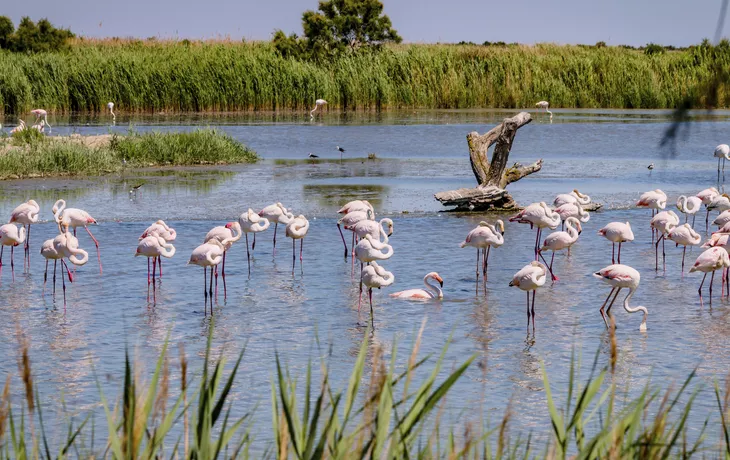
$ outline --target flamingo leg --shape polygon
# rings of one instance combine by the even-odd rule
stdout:
[[[221,272],[221,276],[223,284],[224,290],[224,299],[228,298],[227,297],[226,277],[225,276],[225,267],[226,255],[227,251],[224,251],[223,256]]]
[[[527,332],[529,335],[530,316],[530,300],[529,291],[526,291],[527,299]]]
[[[535,259],[537,262],[538,258],[539,250],[539,245],[541,228],[539,226],[537,229],[535,247]]]
[[[686,246],[685,244],[683,251],[682,263],[681,268],[682,276],[683,278],[684,270],[685,257],[686,251]]]
[[[147,275],[148,286],[151,282],[150,273],[150,259],[149,257],[147,258],[148,262],[148,277]]]
[[[211,302],[211,314],[212,316],[213,296],[213,277],[214,267],[211,267],[210,278],[209,288],[208,290]]]
[[[491,247],[492,246],[488,246],[486,251],[486,255],[484,261],[484,278],[485,282],[487,281],[488,265],[488,260]]]
[[[276,235],[278,227],[278,222],[279,221],[275,222],[275,226],[273,240],[273,255],[275,255],[276,241]]]
[[[692,225],[694,228],[695,224],[696,214],[697,213],[693,214],[693,221]]]
[[[158,264],[159,272],[158,278],[161,279],[162,275],[162,261],[161,256],[157,256],[157,260]]]
[[[61,276],[62,280],[63,299],[64,303],[64,309],[66,306],[66,294],[65,279],[62,272]],[[64,259],[61,259],[62,271],[63,269],[63,265],[66,263],[62,260]]]
[[[480,270],[479,271],[480,263],[480,257],[481,251],[478,247],[477,250],[476,269],[476,279],[478,283]]]
[[[541,251],[538,251],[539,256],[543,261],[548,268],[549,272],[550,272],[553,283],[559,280],[559,278],[553,274],[552,269],[552,263],[548,266],[547,262],[544,258]],[[553,253],[553,258],[554,256],[554,251]]]
[[[655,245],[655,271],[658,271],[658,246],[663,236],[662,234],[662,237],[658,238]]]
[[[27,227],[28,228],[27,233],[27,235],[24,246],[25,246],[25,254],[27,258],[27,263],[28,271],[30,268],[30,253],[29,240],[30,236],[31,226],[29,223]]]
[[[612,264],[615,264],[615,242],[612,242]]]
[[[604,310],[605,307],[612,294],[613,294],[616,289],[614,286],[609,293],[606,299],[600,308],[599,311],[602,317],[607,328],[609,327],[606,316]]]
[[[98,242],[91,232],[87,226],[84,227],[94,242],[97,250],[97,255],[99,264],[100,274],[102,274],[102,264],[100,259],[100,255],[99,244]],[[75,233],[75,229],[74,227],[74,231]]]
[[[369,288],[369,298],[370,306],[371,326],[374,331],[374,315],[372,299],[372,288]]]
[[[296,257],[296,251],[295,249],[296,245],[296,241],[293,237],[292,239],[293,245],[293,250],[292,254],[293,254],[292,274],[293,276],[294,272]]]
[[[12,280],[14,283],[14,246],[11,246],[11,270]]]
[[[57,260],[54,260],[53,280],[53,296],[55,300],[56,284],[56,274]]]
[[[48,270],[48,259],[46,259],[45,269],[44,276],[43,290],[43,294],[45,293],[45,289],[47,280]]]
[[[718,157],[717,178],[717,181],[719,184],[720,180],[720,163],[721,159],[722,158]]]
[[[708,232],[709,228],[709,215],[710,211],[711,210],[707,209],[706,214],[706,233]]]
[[[303,259],[303,237],[300,241],[300,266],[301,268],[301,263]]]
[[[247,253],[248,269],[249,277],[251,272],[250,263],[250,257],[249,246],[247,234],[246,232],[245,234],[247,249]]]
[[[709,288],[710,296],[710,303],[712,299],[712,293],[714,278],[715,271],[713,270],[712,272],[710,284]]]
[[[533,335],[535,332],[535,318],[536,320],[535,314],[535,310],[534,308],[535,304],[535,300],[536,290],[533,290],[532,301],[532,309],[531,307],[532,313],[532,319],[533,331]],[[529,295],[529,290],[528,292],[528,297]]]
[[[2,265],[2,260],[4,249],[4,245],[0,245],[0,273],[1,275]]]
[[[620,257],[621,250],[621,246],[622,242],[619,242],[618,255],[618,264],[621,264]]]
[[[215,282],[215,295],[217,299],[218,291],[218,268],[217,264],[214,268]]]
[[[666,271],[666,262],[665,245],[666,239],[664,236],[664,234],[663,233],[661,237],[663,249],[663,270]]]
[[[698,295],[699,293],[700,298],[702,298],[702,288],[704,283],[706,279],[707,273],[704,274],[704,275],[701,283],[698,290]]]
[[[153,286],[153,288],[155,283],[156,265],[156,257],[153,257],[152,260],[152,278],[151,276]],[[148,259],[149,261],[149,258]]]
[[[359,292],[358,309],[358,322],[360,317],[361,304],[363,287],[362,278],[363,273],[362,272],[362,263],[361,265],[361,272],[359,288]]]
[[[348,249],[345,241],[344,236],[341,229],[341,225],[338,223],[337,222],[337,227],[339,232],[341,236],[344,247],[344,257],[346,261],[348,254]]]
[[[253,237],[253,241],[251,250],[253,251],[255,250],[256,238],[256,234],[254,231]]]
[[[356,237],[354,230],[352,233],[352,243],[351,248],[352,246],[352,251],[351,255],[354,260],[355,255],[355,251]]]

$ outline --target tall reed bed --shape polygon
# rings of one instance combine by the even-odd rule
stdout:
[[[311,108],[315,99],[326,98],[330,108],[353,109],[414,108],[533,107],[536,101],[546,99],[555,107],[600,108],[675,108],[687,95],[700,100],[697,89],[718,68],[726,68],[730,62],[729,48],[699,47],[650,55],[638,50],[613,47],[560,46],[547,44],[528,46],[424,45],[393,45],[378,53],[351,55],[320,64],[279,57],[271,43],[119,41],[78,41],[68,52],[31,55],[0,53],[0,105],[5,114],[22,114],[35,107],[43,107],[53,112],[99,112],[112,100],[121,112],[274,110]],[[724,92],[719,105],[730,106]]]

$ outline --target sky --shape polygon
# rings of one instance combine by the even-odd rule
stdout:
[[[682,46],[699,43],[703,38],[714,38],[722,0],[396,0],[383,0],[385,8],[395,27],[406,42],[420,43],[472,41],[476,43],[502,41],[530,44],[544,42],[576,44],[593,44],[602,40],[611,45],[642,45],[652,42],[667,45]],[[301,13],[308,9],[317,9],[317,0],[93,0],[55,0],[9,1],[0,10],[0,15],[8,15],[16,25],[22,16],[28,15],[34,20],[46,17],[55,25],[67,27],[79,35],[101,37],[216,38],[268,40],[275,29],[301,34]]]

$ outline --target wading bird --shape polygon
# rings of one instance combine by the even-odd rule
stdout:
[[[154,281],[156,270],[156,261],[161,257],[170,258],[174,256],[175,252],[175,247],[160,236],[147,236],[140,241],[134,256],[143,256],[147,257],[148,263],[148,278],[147,276],[148,285],[155,282]],[[152,275],[150,279],[150,258],[152,258]]]
[[[310,111],[310,118],[314,119],[314,114],[317,110],[322,111],[323,109],[322,107],[327,104],[327,101],[323,99],[317,99],[315,102],[315,106],[313,110]]]
[[[10,223],[0,226],[0,271],[2,268],[2,260],[4,248],[6,246],[11,246],[11,273],[14,281],[14,248],[25,241],[26,237],[26,232],[24,227],[20,227]]]
[[[657,189],[655,190],[646,192],[641,195],[639,200],[636,204],[637,207],[646,207],[652,209],[652,219],[658,211],[665,209],[667,202],[667,196],[661,189]],[[652,243],[654,243],[654,229],[652,226]]]
[[[669,232],[666,237],[668,240],[675,242],[676,246],[684,245],[681,269],[684,274],[684,265],[687,246],[695,246],[700,244],[702,240],[701,236],[695,231],[693,229],[689,223],[685,223],[685,224],[674,227]]]
[[[573,190],[573,191],[567,194],[561,194],[557,195],[553,203],[554,206],[557,207],[567,203],[577,203],[581,205],[586,205],[591,203],[591,199],[590,196],[583,194],[576,189]]]
[[[39,120],[43,122],[41,126],[48,126],[50,132],[51,128],[52,128],[47,119],[47,111],[43,109],[35,109],[30,112],[36,115],[36,125],[33,126],[37,126]],[[41,127],[40,131],[42,132],[43,130]]]
[[[488,262],[489,254],[491,247],[498,248],[504,244],[504,224],[502,220],[498,220],[493,226],[484,221],[480,222],[479,226],[471,230],[464,241],[460,244],[460,248],[469,247],[477,248],[476,276],[477,282],[479,278],[480,264],[480,251],[482,255],[482,272],[484,281],[487,282]]]
[[[23,119],[19,119],[19,125],[16,126],[10,130],[10,134],[12,135],[16,133],[23,131],[27,128],[26,124]]]
[[[701,247],[702,249],[715,248],[715,247],[723,249],[730,254],[730,233],[722,233],[716,232],[711,235],[710,239],[705,242]],[[728,281],[728,269],[726,268],[722,270],[721,297],[725,296],[725,289],[727,283],[728,285],[728,295],[730,295],[730,284]]]
[[[253,233],[254,235],[253,245],[251,246],[251,250],[255,249],[255,234],[261,232],[269,228],[270,224],[269,220],[261,217],[250,208],[249,207],[248,211],[241,214],[238,220],[245,236],[247,249],[248,271],[250,276],[250,257],[248,237],[248,233]]]
[[[176,238],[176,232],[173,228],[168,226],[163,220],[158,220],[146,229],[139,238],[140,241],[149,236],[157,236],[163,238],[168,243],[174,241]],[[157,257],[157,263],[159,270],[159,277],[162,278],[162,261],[160,257]]]
[[[341,230],[342,225],[346,228],[354,226],[361,221],[370,220],[374,220],[374,212],[370,209],[365,210],[358,210],[350,211],[337,221],[337,225],[344,247],[344,257],[346,260],[348,253],[347,245]],[[354,252],[356,234],[353,231],[352,236],[352,249]]]
[[[688,222],[688,216],[691,215],[693,216],[692,226],[694,226],[696,214],[700,209],[702,205],[702,200],[695,196],[689,196],[681,195],[678,199],[676,205],[679,211],[685,214],[685,223]]]
[[[662,211],[656,214],[651,220],[650,225],[659,235],[656,241],[655,248],[655,270],[658,270],[658,246],[660,242],[662,242],[663,250],[663,266],[666,270],[665,257],[665,247],[664,240],[667,234],[675,227],[679,225],[679,219],[675,212],[671,211]]]
[[[314,154],[310,152],[308,155],[308,157],[314,159],[319,158],[319,156]]]
[[[56,280],[56,274],[57,262],[61,260],[62,276],[61,274],[64,299],[64,306],[66,303],[66,295],[65,280],[63,274],[65,268],[70,283],[73,282],[73,276],[63,258],[68,258],[69,262],[77,266],[81,266],[87,263],[88,259],[88,253],[82,249],[78,248],[78,239],[67,231],[52,239],[46,240],[41,247],[40,253],[46,260],[43,289],[44,293],[47,280],[48,268],[48,264],[49,260],[54,260],[53,281],[53,295],[55,298]]]
[[[402,299],[423,300],[428,300],[436,298],[439,299],[443,299],[443,293],[442,289],[443,285],[443,280],[437,272],[430,272],[424,277],[423,282],[427,289],[413,289],[401,291],[391,294],[390,297]],[[429,279],[438,282],[438,285],[429,283]]]
[[[612,242],[612,264],[616,263],[620,264],[621,244],[624,242],[630,242],[634,240],[634,235],[631,229],[629,222],[624,223],[620,222],[611,222],[598,231],[598,235],[604,236],[607,239]],[[614,260],[615,250],[615,244],[619,243],[618,254],[618,260]]]
[[[361,274],[361,281],[368,289],[370,306],[371,326],[374,330],[374,316],[372,300],[372,292],[373,288],[380,289],[392,285],[395,279],[394,275],[373,261],[367,266],[363,270]],[[358,306],[358,317],[360,313],[360,300]]]
[[[696,197],[700,199],[706,208],[706,233],[709,228],[709,215],[710,211],[708,207],[714,198],[720,194],[718,190],[714,187],[710,187],[699,192]]]
[[[654,163],[650,163],[647,167],[647,169],[651,172],[655,167]]]
[[[560,231],[552,233],[546,237],[540,250],[540,256],[545,264],[548,264],[542,255],[542,251],[552,251],[552,255],[550,263],[548,267],[553,282],[560,279],[555,275],[552,268],[554,260],[555,252],[565,249],[569,249],[577,241],[579,236],[582,231],[582,227],[580,221],[574,217],[568,217],[565,223],[565,231]]]
[[[384,243],[388,243],[388,238],[392,235],[394,228],[393,221],[388,218],[384,218],[379,221],[381,222],[367,219],[358,221],[358,222],[351,226],[345,226],[345,229],[354,232],[355,236],[361,239],[369,234],[373,238]],[[386,226],[389,230],[385,230]]]
[[[114,106],[114,103],[112,102],[108,102],[107,105],[107,107],[110,113],[113,118],[113,122],[117,121],[116,120],[116,116],[113,110]]]
[[[309,227],[309,222],[304,215],[300,215],[290,220],[286,227],[286,237],[292,238],[293,246],[293,258],[292,273],[293,275],[296,259],[296,253],[295,249],[296,245],[296,240],[300,239],[300,268],[303,257],[303,240],[307,234]]]
[[[87,226],[93,224],[98,225],[97,221],[85,211],[75,208],[66,208],[66,201],[61,199],[56,202],[52,208],[52,212],[61,232],[65,232],[65,229],[72,228],[74,236],[76,236],[76,227],[83,227],[88,233],[94,242],[97,250],[97,254],[99,265],[100,274],[102,274],[102,264],[100,258],[99,244]]]
[[[529,334],[530,317],[532,316],[533,334],[535,330],[535,312],[534,307],[536,290],[540,287],[544,286],[547,278],[547,268],[540,262],[534,261],[524,267],[515,274],[509,284],[510,287],[517,287],[527,293],[527,329]],[[532,311],[530,311],[530,291],[533,291],[532,302]]]
[[[723,181],[724,179],[725,161],[730,159],[730,147],[726,144],[720,144],[715,148],[714,153],[714,157],[718,158],[718,164],[717,173],[718,173],[717,180],[719,183],[720,179],[720,163],[722,159],[722,165]]]
[[[536,103],[537,110],[538,108],[538,114],[540,110],[540,109],[544,109],[550,116],[550,119],[552,119],[553,115],[551,111],[549,109],[549,102],[547,101],[540,101]]]
[[[345,154],[345,149],[339,146],[336,146],[337,150],[340,152],[341,158],[341,162],[343,158],[343,156],[344,152]]]
[[[730,267],[730,258],[727,251],[721,247],[711,247],[699,255],[690,271],[690,273],[697,271],[704,273],[704,275],[698,291],[701,301],[702,299],[702,287],[705,281],[708,272],[712,272],[709,290],[710,296],[710,302],[712,298],[712,287],[714,279],[714,274],[716,270]]]
[[[36,201],[31,199],[26,202],[19,205],[12,211],[9,223],[17,223],[23,225],[23,228],[27,226],[26,237],[24,245],[24,267],[27,259],[28,270],[30,267],[30,248],[29,243],[31,224],[38,223],[40,208]]]
[[[286,209],[279,201],[277,203],[267,206],[257,213],[260,216],[275,224],[273,240],[273,250],[275,255],[276,240],[276,236],[279,222],[286,226],[290,220],[294,218],[293,214]]]
[[[543,228],[549,228],[554,231],[561,222],[561,216],[549,208],[545,202],[531,204],[517,214],[509,218],[509,222],[527,223],[532,228],[537,226],[537,232],[534,250],[534,257],[537,262],[540,243],[540,236]]]
[[[564,223],[568,218],[573,217],[577,219],[583,223],[587,223],[590,219],[590,215],[587,211],[583,210],[582,206],[576,202],[571,203],[566,203],[562,205],[555,209],[555,211],[560,217]]]
[[[726,210],[719,214],[719,216],[713,221],[713,225],[717,225],[718,227],[723,228],[730,222],[730,210]]]
[[[648,315],[648,311],[644,306],[630,307],[628,303],[638,287],[640,283],[640,275],[638,271],[633,268],[626,265],[619,264],[616,264],[605,267],[593,275],[613,287],[608,296],[601,307],[599,311],[608,329],[607,315],[610,315],[610,310],[618,295],[621,289],[628,288],[629,292],[623,303],[624,308],[628,313],[643,312],[643,318],[639,330],[642,332],[646,331],[647,327],[646,323]],[[615,294],[604,314],[604,309],[615,290]]]
[[[229,222],[224,226],[216,226],[207,233],[204,239],[204,243],[214,239],[221,243],[224,248],[223,257],[221,267],[221,275],[223,280],[224,292],[224,296],[227,296],[227,292],[225,276],[225,269],[226,255],[233,243],[239,241],[242,235],[242,229],[239,222]],[[217,285],[217,266],[216,268],[216,287]]]
[[[196,265],[204,267],[204,293],[207,309],[207,299],[210,294],[211,300],[211,314],[213,313],[212,309],[213,299],[213,272],[215,267],[221,263],[225,249],[223,245],[215,239],[211,240],[197,247],[192,253],[187,265]],[[210,266],[210,282],[208,285],[207,270]],[[204,314],[207,314],[207,310],[205,310]]]

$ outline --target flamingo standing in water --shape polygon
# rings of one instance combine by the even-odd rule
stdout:
[[[394,225],[392,220],[388,218],[383,218],[380,222],[368,219],[359,221],[353,225],[349,226],[345,226],[345,229],[353,232],[356,237],[362,239],[368,234],[377,240],[386,243],[388,242],[388,238],[392,235],[394,229]],[[386,226],[389,230],[385,230]]]
[[[293,258],[292,273],[293,275],[296,259],[295,248],[297,239],[300,239],[300,268],[303,257],[303,240],[308,232],[309,226],[309,222],[304,215],[300,215],[290,220],[286,227],[286,237],[292,238],[293,246]]]
[[[158,220],[148,227],[139,238],[140,241],[149,236],[157,236],[163,238],[168,244],[176,239],[176,232],[173,228],[168,226],[163,220]],[[159,269],[159,277],[162,278],[162,261],[160,257],[155,258]]]
[[[427,289],[413,289],[401,291],[390,294],[390,297],[402,299],[420,300],[443,299],[443,293],[442,289],[443,285],[443,280],[437,272],[430,272],[424,277],[423,282]],[[439,286],[429,283],[429,280],[433,280],[439,283]]]
[[[362,296],[362,287],[363,285],[362,278],[363,263],[370,263],[379,260],[386,260],[393,256],[393,249],[391,245],[381,242],[377,239],[372,237],[370,234],[366,234],[364,238],[358,242],[354,249],[355,256],[360,262],[361,273],[360,288],[360,299]]]
[[[550,119],[552,119],[553,115],[551,111],[549,109],[549,102],[544,100],[536,103],[536,106],[538,110],[538,114],[540,109],[544,109],[550,116]]]
[[[716,225],[721,228],[725,227],[730,220],[730,210],[726,210],[719,214],[718,217],[714,219],[713,224],[714,225]]]
[[[147,277],[148,285],[155,282],[154,281],[156,270],[156,261],[161,257],[170,258],[174,256],[176,250],[174,246],[166,241],[165,239],[159,236],[147,236],[140,241],[136,250],[135,256],[143,256],[147,257],[148,263],[148,275]],[[150,258],[152,258],[152,276],[150,280]]]
[[[718,166],[717,170],[718,176],[717,181],[720,182],[720,163],[722,159],[722,163],[723,181],[724,179],[725,161],[730,159],[730,147],[726,144],[720,144],[715,148],[714,153],[714,157],[718,158]]]
[[[348,249],[341,230],[341,226],[344,222],[345,225],[355,225],[359,220],[370,219],[375,219],[375,214],[373,206],[366,200],[354,200],[347,203],[338,210],[338,214],[348,214],[357,212],[361,212],[362,214],[350,216],[347,220],[342,219],[338,220],[337,226],[341,236],[344,247],[344,257],[347,259]],[[353,232],[353,249],[354,247],[354,240],[355,236]],[[371,212],[371,214],[367,214],[367,210]]]
[[[554,273],[552,269],[555,252],[565,249],[569,250],[571,246],[576,243],[582,230],[581,222],[575,217],[570,216],[565,222],[565,231],[560,231],[552,233],[546,237],[540,250],[540,256],[547,266],[547,263],[541,253],[548,250],[552,251],[551,263],[548,267],[553,282],[560,280]]]
[[[279,201],[277,203],[267,206],[257,213],[262,217],[275,224],[273,239],[273,252],[275,255],[276,240],[276,236],[279,222],[286,226],[293,217],[293,214],[286,209]]]
[[[722,194],[714,197],[711,201],[707,206],[707,211],[718,211],[721,213],[725,211],[730,210],[730,197],[726,194]]]
[[[661,189],[657,189],[655,190],[646,192],[641,195],[639,200],[636,204],[637,207],[646,207],[652,209],[652,219],[657,212],[665,209],[667,202],[667,196]],[[652,226],[652,243],[654,243],[654,229]]]
[[[349,227],[353,227],[361,221],[370,220],[374,220],[374,212],[370,209],[365,210],[360,210],[350,211],[337,221],[337,225],[340,232],[344,247],[344,257],[346,260],[348,253],[348,249],[341,230],[341,226],[343,226],[347,229]],[[356,235],[353,230],[352,237],[352,248],[354,252]]]
[[[689,215],[693,216],[692,227],[695,223],[696,214],[700,209],[702,205],[702,200],[695,196],[688,196],[683,195],[678,198],[676,205],[679,211],[685,214],[685,223],[687,223]]]
[[[11,273],[14,281],[14,248],[25,241],[26,237],[26,232],[24,227],[19,227],[11,223],[0,226],[0,272],[2,268],[2,257],[5,246],[11,246]]]
[[[676,246],[680,245],[684,245],[681,269],[684,274],[684,266],[686,250],[688,245],[696,246],[700,244],[702,240],[701,236],[695,231],[689,223],[685,223],[685,224],[674,227],[669,232],[666,237],[668,240],[675,242]]]
[[[484,221],[480,222],[479,226],[470,231],[465,240],[460,245],[461,248],[468,247],[473,247],[477,249],[476,275],[477,283],[479,278],[480,258],[480,251],[483,259],[482,266],[482,271],[485,283],[487,281],[488,263],[489,254],[491,247],[498,248],[504,244],[504,224],[502,220],[498,220],[493,226]]]
[[[211,240],[197,247],[192,253],[187,265],[196,265],[204,267],[204,294],[206,302],[206,309],[204,314],[207,314],[207,299],[210,294],[211,301],[211,315],[213,312],[212,308],[213,300],[213,272],[215,267],[222,262],[225,247],[216,239]],[[210,282],[208,286],[207,271],[207,267],[211,267]]]
[[[697,271],[704,273],[703,279],[698,290],[701,301],[702,299],[702,287],[705,281],[708,272],[712,272],[709,291],[710,293],[710,302],[712,298],[712,287],[714,279],[714,274],[716,270],[730,267],[730,258],[727,251],[721,247],[711,247],[705,251],[697,258],[695,263],[690,270],[690,273]]]
[[[269,228],[270,224],[269,220],[261,217],[250,208],[249,207],[248,211],[241,214],[238,220],[245,236],[247,248],[248,271],[250,276],[250,257],[248,237],[248,233],[253,233],[254,235],[253,245],[251,246],[251,250],[255,249],[255,234],[261,232]]]
[[[31,224],[38,223],[40,208],[38,204],[35,200],[31,199],[26,202],[19,205],[12,211],[9,223],[17,223],[27,227],[26,238],[24,245],[24,265],[27,259],[28,270],[30,267],[30,250],[29,243]]]
[[[69,282],[73,282],[73,277],[67,265],[63,259],[68,258],[71,263],[77,266],[84,265],[88,260],[88,253],[82,249],[78,248],[78,239],[68,231],[59,235],[52,239],[46,240],[41,247],[40,253],[46,260],[46,265],[44,275],[43,291],[45,292],[48,272],[48,264],[49,260],[54,260],[53,281],[53,295],[55,298],[57,261],[61,261],[62,271],[65,267]],[[66,303],[66,295],[65,280],[62,272],[62,283],[64,299],[64,306]]]
[[[590,219],[590,214],[582,208],[582,207],[577,201],[572,203],[567,203],[563,204],[555,209],[555,212],[560,215],[563,223],[570,217],[574,217],[583,223],[587,223]]]
[[[315,102],[315,106],[313,110],[310,111],[310,118],[314,119],[314,114],[318,109],[322,112],[322,107],[327,104],[327,101],[323,99],[317,99]]]
[[[583,194],[576,189],[573,190],[573,191],[567,194],[558,194],[553,203],[554,206],[557,207],[567,203],[577,203],[581,205],[586,205],[591,203],[591,199],[590,196]]]
[[[598,235],[604,236],[607,239],[612,242],[612,264],[617,263],[614,257],[615,253],[615,244],[619,243],[618,258],[618,263],[621,264],[620,260],[621,244],[624,242],[630,242],[634,240],[634,235],[631,229],[629,221],[625,223],[619,222],[611,222],[598,231]]]
[[[723,249],[730,254],[730,233],[726,233],[715,232],[711,236],[701,247],[703,249],[718,247]],[[728,285],[728,295],[730,295],[730,282],[728,282],[728,269],[723,269],[722,274],[722,285],[721,297],[725,296],[725,289],[727,283]]]
[[[43,128],[43,126],[48,126],[50,132],[51,128],[52,128],[47,119],[47,111],[43,109],[35,109],[30,112],[36,115],[36,124],[40,119],[42,123],[40,131],[42,132]],[[38,126],[38,124],[34,125],[34,126]]]
[[[392,285],[395,280],[395,278],[393,274],[377,264],[377,262],[373,261],[363,269],[361,278],[363,283],[368,289],[370,307],[371,325],[374,330],[374,316],[372,300],[372,292],[373,288],[380,289]],[[360,312],[360,304],[358,304],[358,317]]]
[[[607,315],[610,315],[610,310],[618,295],[621,289],[628,288],[629,292],[623,303],[624,308],[628,313],[643,312],[643,318],[639,330],[642,332],[646,331],[647,327],[646,323],[648,315],[648,311],[644,306],[630,307],[628,303],[638,287],[640,283],[640,276],[639,272],[630,266],[619,264],[614,264],[606,267],[593,274],[595,276],[613,287],[608,296],[602,305],[599,311],[608,329]],[[615,290],[615,294],[604,314],[604,309]]]
[[[662,242],[663,248],[663,263],[664,269],[666,269],[665,258],[665,243],[664,245],[665,236],[675,227],[679,225],[679,219],[675,212],[671,211],[662,211],[656,214],[651,220],[650,225],[660,236],[657,238],[655,248],[655,270],[658,270],[658,246],[660,242]]]
[[[227,296],[227,293],[225,277],[225,264],[227,251],[229,250],[233,243],[239,241],[243,232],[239,222],[229,222],[224,226],[216,226],[207,233],[204,239],[204,243],[214,239],[220,242],[224,246],[223,258],[221,266],[221,275],[223,279],[224,291],[224,296]],[[217,266],[216,268],[216,287],[217,285]]]
[[[14,128],[10,130],[10,134],[12,135],[19,132],[24,131],[27,127],[25,122],[21,119],[19,119],[19,125],[15,126]]]
[[[509,218],[509,222],[528,223],[532,229],[535,225],[537,228],[537,232],[534,250],[535,259],[537,262],[540,243],[540,236],[543,228],[549,228],[554,231],[561,222],[561,218],[559,214],[550,209],[545,202],[531,204],[517,214]]]
[[[548,270],[541,262],[534,261],[524,267],[515,274],[509,284],[510,287],[517,287],[527,293],[527,329],[529,334],[530,317],[532,316],[533,334],[535,330],[535,314],[534,307],[536,290],[545,284],[547,277]],[[532,312],[530,312],[530,292],[533,291],[532,302]]]
[[[107,108],[113,118],[113,122],[114,124],[116,120],[116,116],[113,110],[114,106],[114,103],[112,102],[108,102],[107,104]]]
[[[709,228],[709,216],[710,210],[707,208],[714,198],[720,194],[718,190],[714,187],[710,187],[699,192],[696,197],[700,199],[706,208],[706,233]]]
[[[97,250],[97,254],[99,265],[100,274],[102,274],[102,264],[100,258],[99,244],[87,226],[93,224],[98,225],[97,221],[86,212],[80,209],[72,208],[66,208],[66,204],[65,200],[60,199],[53,205],[52,212],[61,232],[65,231],[64,229],[72,228],[75,237],[77,227],[83,227],[88,233],[94,242]]]

